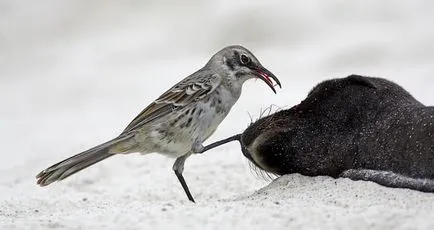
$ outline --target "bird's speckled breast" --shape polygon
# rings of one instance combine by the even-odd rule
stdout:
[[[207,97],[195,103],[189,105],[176,112],[173,112],[173,116],[171,116],[157,125],[159,127],[149,135],[149,139],[155,149],[158,149],[161,154],[171,157],[179,157],[189,152],[192,146],[195,141],[202,143],[214,133],[217,128],[227,115],[232,107],[239,98],[239,94],[234,94],[229,90],[224,87],[220,87]]]

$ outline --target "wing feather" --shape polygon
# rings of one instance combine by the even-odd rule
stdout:
[[[206,75],[201,78],[194,77],[193,75],[188,77],[164,93],[157,99],[138,114],[133,120],[125,129],[122,133],[126,133],[134,130],[143,125],[160,118],[172,112],[182,108],[206,97],[214,91],[222,82],[222,78],[216,74]]]

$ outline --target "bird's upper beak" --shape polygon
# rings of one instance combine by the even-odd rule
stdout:
[[[265,68],[261,66],[254,68],[254,70],[253,70],[256,76],[262,80],[272,89],[275,94],[276,92],[274,86],[277,85],[281,88],[281,84],[278,78],[272,73]],[[272,80],[274,80],[275,83],[274,84]]]

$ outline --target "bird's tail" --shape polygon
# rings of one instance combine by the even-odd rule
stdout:
[[[37,184],[41,186],[45,186],[50,184],[53,182],[62,180],[92,165],[109,157],[114,155],[115,153],[110,152],[111,147],[112,147],[131,138],[133,136],[119,136],[119,137],[94,147],[55,164],[42,171],[36,176],[37,180]]]

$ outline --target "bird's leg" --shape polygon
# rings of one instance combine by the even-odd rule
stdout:
[[[241,137],[241,134],[237,134],[228,138],[212,143],[206,146],[203,146],[201,143],[197,144],[193,144],[192,148],[192,152],[197,154],[198,153],[202,153],[207,151],[211,149],[235,140],[240,141]]]
[[[188,153],[184,155],[177,158],[173,166],[173,169],[186,194],[189,200],[193,202],[195,202],[190,192],[188,187],[182,174],[184,170],[184,165],[185,161],[190,155],[190,153]]]
[[[183,173],[185,160],[193,153],[197,154],[198,153],[202,153],[211,149],[219,146],[229,142],[237,140],[240,141],[241,137],[241,134],[237,134],[228,138],[215,142],[204,147],[200,141],[195,141],[192,146],[191,151],[191,153],[189,153],[177,158],[173,166],[173,169],[187,196],[190,201],[195,202],[190,192],[188,187],[182,174]]]

